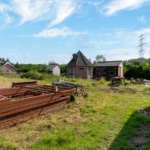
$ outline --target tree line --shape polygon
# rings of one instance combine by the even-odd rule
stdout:
[[[146,59],[142,58],[144,59],[132,59],[125,61],[123,61],[124,71],[124,77],[129,79],[132,78],[137,78],[150,79],[150,58]]]
[[[8,58],[7,59],[3,58],[0,58],[0,62],[10,62]]]
[[[142,58],[144,59],[132,59],[123,61],[124,71],[124,77],[128,79],[133,78],[139,78],[150,79],[150,58],[146,59]],[[38,74],[39,73],[46,73],[46,67],[50,64],[57,64],[53,61],[49,62],[48,65],[46,64],[22,64],[16,63],[14,64],[10,63],[16,68],[18,73],[27,74],[29,76],[35,72]],[[98,55],[94,58],[96,59],[92,62],[91,62],[93,65],[94,66],[96,62],[101,61],[106,61],[106,58],[102,55]],[[67,64],[62,64],[58,66],[60,66],[61,74],[64,75],[66,74],[66,68]],[[8,61],[10,62],[8,58],[7,59],[1,58],[0,57],[0,62],[4,62]],[[88,60],[91,61],[91,59]]]

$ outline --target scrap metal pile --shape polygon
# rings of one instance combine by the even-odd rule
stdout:
[[[73,95],[76,90],[75,86],[71,87],[64,86],[58,85],[60,86],[52,85],[38,85],[36,81],[32,81],[34,82],[21,82],[13,83],[11,88],[6,88],[0,89],[0,129],[10,127],[16,124],[25,120],[27,120],[36,116],[44,115],[56,110],[57,110],[63,107],[70,101],[72,97],[71,95],[72,93]]]
[[[84,97],[87,97],[88,95],[89,94],[85,93],[83,85],[78,84],[74,84],[66,81],[60,81],[56,82],[53,82],[53,85],[58,86],[71,88],[75,88],[76,89],[74,93],[75,95],[80,96],[80,95]]]

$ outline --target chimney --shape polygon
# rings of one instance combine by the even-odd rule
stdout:
[[[77,58],[77,54],[75,52],[73,55],[73,60],[76,60]]]

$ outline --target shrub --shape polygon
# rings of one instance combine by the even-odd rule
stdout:
[[[39,80],[43,80],[44,78],[44,76],[42,74],[35,71],[30,71],[21,75],[21,78],[27,78]]]

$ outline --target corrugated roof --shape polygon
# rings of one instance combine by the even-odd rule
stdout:
[[[111,61],[97,62],[95,66],[95,67],[98,66],[118,66],[123,62],[120,60],[118,61]]]
[[[79,51],[75,54],[73,55],[77,57],[76,58],[72,58],[71,61],[66,65],[69,66],[92,66],[91,62],[85,57],[81,51]]]

